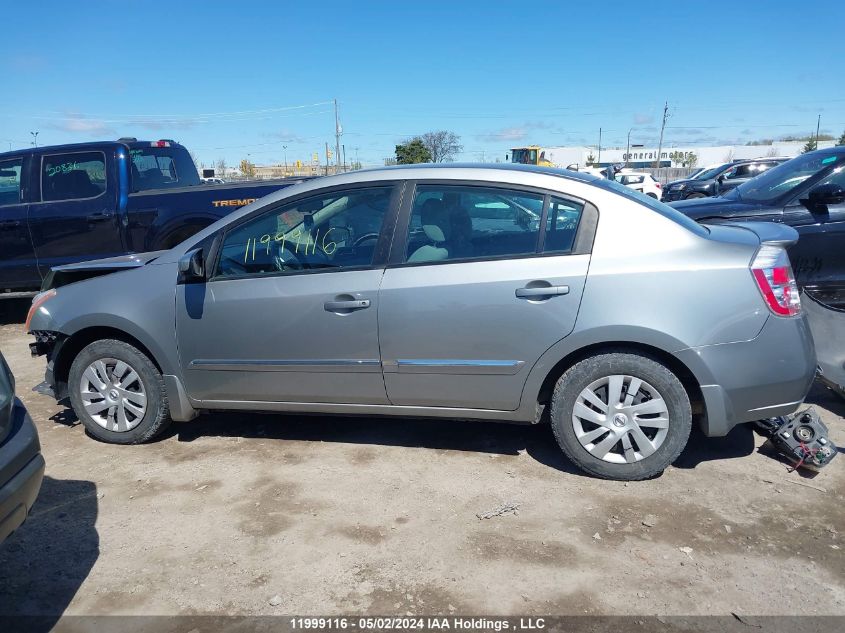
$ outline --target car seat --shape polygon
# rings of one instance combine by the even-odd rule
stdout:
[[[424,202],[420,212],[420,218],[423,231],[430,242],[416,249],[408,258],[408,263],[416,263],[446,260],[449,256],[449,250],[444,246],[450,231],[450,220],[445,208],[440,200],[430,199]]]

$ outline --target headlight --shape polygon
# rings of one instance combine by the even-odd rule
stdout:
[[[25,331],[29,333],[32,319],[38,309],[48,300],[56,295],[56,289],[51,289],[37,294],[33,299],[32,304],[28,312],[25,323]]]

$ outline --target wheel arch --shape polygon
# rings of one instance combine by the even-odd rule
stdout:
[[[82,350],[89,344],[99,340],[110,339],[120,340],[133,346],[148,357],[160,372],[164,373],[156,355],[140,340],[124,330],[109,326],[93,326],[81,329],[64,338],[53,359],[53,374],[56,394],[59,399],[67,397],[68,393],[68,378],[72,362]]]
[[[169,225],[162,226],[157,233],[152,237],[151,244],[148,245],[150,250],[158,250],[169,249],[202,230],[217,220],[217,218],[205,217],[191,217]]]
[[[534,367],[526,382],[522,405],[526,412],[533,412],[537,422],[537,413],[549,404],[556,382],[565,371],[583,359],[597,354],[609,352],[631,352],[649,357],[667,366],[680,380],[690,400],[695,421],[702,425],[706,417],[706,409],[700,381],[693,370],[667,349],[683,349],[682,345],[668,345],[662,346],[652,341],[634,340],[623,338],[607,338],[603,340],[590,340],[575,346],[571,345],[566,349],[549,356],[557,346],[550,349]]]

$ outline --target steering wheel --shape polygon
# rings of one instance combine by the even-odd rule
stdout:
[[[302,270],[304,266],[302,261],[298,258],[294,252],[286,246],[283,247],[280,242],[274,240],[272,250],[272,258],[274,266],[279,272],[290,270]]]
[[[370,240],[378,240],[379,236],[379,233],[373,233],[369,233],[365,234],[354,240],[353,244],[353,248],[357,248],[363,243]]]

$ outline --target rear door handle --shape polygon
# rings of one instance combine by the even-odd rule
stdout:
[[[561,295],[565,295],[569,293],[569,286],[562,286],[527,287],[517,289],[515,292],[516,297],[521,298],[527,298],[548,297]]]
[[[97,213],[88,214],[87,219],[89,222],[93,222],[104,221],[109,219],[113,217],[113,212],[99,212]]]
[[[370,299],[362,299],[360,300],[338,300],[325,302],[324,306],[325,310],[333,312],[343,311],[347,311],[363,309],[370,307]]]

